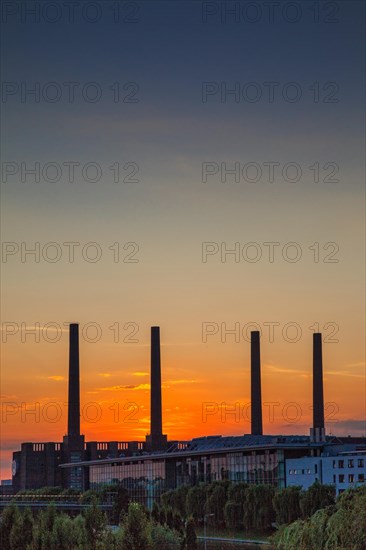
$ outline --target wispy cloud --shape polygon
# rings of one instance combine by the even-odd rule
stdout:
[[[100,391],[111,391],[130,390],[146,390],[150,389],[150,384],[140,384],[136,385],[130,384],[132,385],[116,385],[107,387],[97,388]]]
[[[147,372],[141,372],[137,371],[139,372],[133,372],[132,375],[135,376],[142,377],[149,376],[149,373]]]
[[[98,373],[98,376],[105,377],[103,378],[107,378],[113,375],[110,373]]]
[[[133,390],[137,391],[140,390],[150,390],[150,383],[144,383],[142,384],[116,385],[105,387],[97,388],[97,390],[102,391],[112,391],[129,390]],[[193,384],[198,383],[203,381],[196,379],[180,379],[168,381],[162,384],[162,388],[165,389],[169,388],[174,385],[187,384]]]
[[[52,380],[57,382],[61,381],[65,379],[65,377],[60,375],[55,375],[53,376],[48,376],[47,379]]]
[[[365,375],[363,374],[359,374],[344,370],[340,370],[338,371],[326,371],[326,375],[344,376],[348,377],[359,378],[365,378]]]

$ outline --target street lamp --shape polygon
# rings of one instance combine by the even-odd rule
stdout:
[[[206,550],[207,548],[206,531],[206,520],[208,517],[212,517],[215,515],[212,513],[210,514],[208,514],[204,515],[204,549]]]

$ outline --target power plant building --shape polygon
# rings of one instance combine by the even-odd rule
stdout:
[[[211,436],[195,438],[189,441],[170,441],[163,432],[161,379],[160,328],[151,327],[151,422],[150,433],[144,441],[85,442],[80,430],[79,343],[77,323],[70,327],[68,426],[68,432],[61,443],[23,443],[20,451],[13,453],[13,491],[50,486],[72,487],[80,490],[97,489],[106,484],[121,484],[129,490],[131,498],[150,507],[162,492],[182,486],[221,480],[251,483],[265,483],[281,488],[293,484],[306,486],[316,480],[335,484],[338,492],[343,489],[338,487],[339,473],[335,471],[326,476],[320,473],[328,471],[328,464],[338,464],[340,454],[352,453],[354,464],[361,464],[366,450],[365,438],[325,436],[324,424],[323,371],[321,333],[313,334],[313,425],[308,436],[303,435],[283,436],[263,435],[262,420],[260,351],[260,334],[256,331],[251,333],[251,434],[239,436]],[[365,476],[361,466],[352,479],[354,485],[364,482]],[[300,475],[294,471],[308,472]]]

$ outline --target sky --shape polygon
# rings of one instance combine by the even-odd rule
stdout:
[[[358,1],[322,2],[231,2],[169,1],[105,2],[27,2],[37,11],[32,15],[21,2],[4,2],[2,14],[2,245],[1,322],[2,478],[10,477],[11,454],[24,441],[61,441],[67,426],[68,322],[80,322],[82,430],[88,440],[143,440],[149,431],[149,326],[161,326],[164,431],[172,439],[187,439],[201,435],[249,433],[249,330],[261,329],[263,416],[265,433],[308,434],[312,416],[311,405],[312,331],[323,331],[324,379],[327,433],[365,435],[365,276],[364,3]]]

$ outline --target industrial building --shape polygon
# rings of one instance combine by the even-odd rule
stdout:
[[[324,483],[342,483],[337,470],[328,475],[328,470],[339,463],[341,454],[353,457],[353,464],[361,465],[366,449],[366,442],[364,438],[326,436],[324,424],[322,338],[320,333],[313,334],[313,422],[309,436],[280,436],[264,435],[262,424],[260,337],[258,330],[251,333],[251,434],[239,436],[211,436],[196,438],[189,441],[171,441],[163,434],[161,380],[160,331],[158,327],[151,327],[151,423],[150,432],[145,441],[86,442],[80,431],[79,341],[77,324],[71,324],[70,329],[68,422],[68,432],[61,443],[23,443],[20,451],[13,453],[13,485],[15,491],[46,486],[59,485],[85,490],[89,488],[99,489],[105,483],[121,484],[128,489],[132,498],[149,506],[166,490],[176,488],[183,484],[192,485],[205,481],[226,480],[254,483],[267,483],[280,488],[292,484],[308,486],[317,479]],[[364,465],[346,479],[348,485],[364,482]]]

